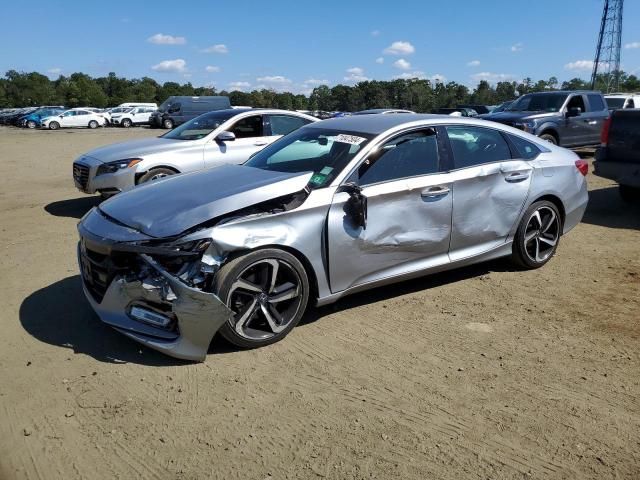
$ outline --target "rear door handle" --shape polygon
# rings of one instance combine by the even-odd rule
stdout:
[[[598,122],[595,120],[586,120],[585,118],[584,122],[590,125],[596,125]]]
[[[512,172],[514,173],[510,173],[505,176],[505,181],[513,183],[523,181],[529,178],[529,173],[517,172]]]
[[[421,196],[424,198],[434,198],[444,196],[450,192],[450,188],[445,186],[433,186],[435,187],[430,187],[426,189],[421,192]]]

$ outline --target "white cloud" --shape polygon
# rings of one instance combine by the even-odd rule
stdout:
[[[627,49],[640,49],[640,42],[631,42],[633,43],[628,43],[624,45],[624,48]]]
[[[568,63],[564,65],[565,70],[582,71],[590,71],[593,69],[594,63],[592,60],[576,60],[578,61]],[[600,62],[599,67],[604,67],[605,68],[609,65],[605,62]]]
[[[354,83],[371,80],[364,75],[364,69],[357,67],[352,67],[346,70],[349,75],[345,76],[344,79],[345,81]]]
[[[188,79],[189,79],[193,76],[192,75],[191,73],[184,73],[183,76],[183,78]]]
[[[212,53],[225,54],[229,52],[228,48],[226,45],[222,44],[216,44],[201,50],[201,52],[206,53]]]
[[[165,60],[151,67],[153,71],[162,72],[175,72],[182,73],[186,71],[186,61],[183,59],[177,59],[173,60]]]
[[[47,73],[54,75],[57,75],[61,73],[62,71],[62,69],[58,67],[54,67],[47,70]]]
[[[228,85],[230,90],[232,91],[236,90],[243,91],[249,88],[252,85],[248,82],[242,81],[236,81],[234,82],[230,82]]]
[[[260,77],[256,79],[259,82],[278,84],[282,85],[283,84],[290,84],[291,80],[283,76],[278,75],[276,76],[268,76]]]
[[[323,79],[317,79],[311,78],[304,81],[303,84],[307,86],[312,86],[325,85],[329,84],[329,80]]]
[[[166,35],[161,33],[157,33],[147,39],[148,42],[159,45],[183,45],[187,43],[185,37],[178,36]]]
[[[404,59],[399,59],[393,63],[393,66],[399,69],[404,70],[409,70],[411,67],[411,63],[407,61]]]
[[[479,82],[484,80],[490,83],[496,83],[502,81],[510,81],[515,79],[515,76],[511,74],[499,73],[485,72],[481,72],[470,76],[474,82]]]
[[[383,64],[384,62],[384,57],[378,57],[375,61],[375,63],[379,64]]]
[[[374,30],[370,32],[371,34],[371,36],[375,37],[379,36],[381,32],[378,30]]]
[[[511,52],[517,52],[522,51],[524,46],[522,42],[518,42],[510,47]]]
[[[395,41],[388,47],[382,52],[390,55],[409,55],[415,52],[415,48],[410,42],[400,41]]]
[[[473,60],[469,62],[468,61],[467,66],[471,67],[475,67],[480,66],[481,62],[478,60]]]
[[[427,78],[425,72],[421,71],[414,71],[412,72],[406,72],[399,75],[394,76],[393,79],[425,79]]]
[[[434,82],[444,83],[447,80],[446,77],[440,74],[435,74],[428,78]]]
[[[211,73],[220,72],[220,67],[216,66],[212,66],[210,65],[205,67],[205,71]]]

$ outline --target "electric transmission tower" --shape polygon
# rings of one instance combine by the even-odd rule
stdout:
[[[618,90],[620,75],[620,58],[623,11],[623,0],[605,0],[604,7],[593,68],[591,82],[591,88],[595,90],[601,90],[605,93],[609,93]]]

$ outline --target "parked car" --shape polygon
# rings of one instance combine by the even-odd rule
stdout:
[[[270,109],[256,110],[227,109],[206,113],[181,125],[159,137],[125,142],[98,148],[80,156],[73,164],[73,176],[76,187],[85,193],[92,194],[98,192],[104,196],[111,196],[135,185],[179,173],[189,172],[227,163],[238,164],[244,162],[253,154],[282,136],[308,123],[318,121],[314,117],[290,111]]]
[[[640,93],[612,93],[604,96],[606,102],[609,110],[626,109],[640,108]]]
[[[97,113],[84,109],[77,108],[68,110],[56,115],[41,119],[40,127],[55,130],[61,128],[73,128],[86,127],[93,129],[105,124],[105,118]]]
[[[473,119],[427,115],[364,115],[332,119],[304,126],[257,153],[243,165],[226,165],[137,187],[94,208],[79,222],[79,261],[85,295],[102,321],[141,343],[175,357],[202,361],[216,331],[239,347],[258,347],[282,340],[300,320],[308,305],[326,305],[350,293],[507,255],[522,269],[539,268],[555,254],[560,238],[580,222],[587,204],[586,164],[575,153],[508,126]]]
[[[442,108],[438,109],[433,113],[441,115],[448,115],[457,114],[453,116],[472,117],[477,117],[478,113],[474,109],[463,107],[457,107],[455,108]]]
[[[415,112],[409,110],[399,109],[383,108],[378,109],[372,109],[360,111],[353,113],[353,115],[381,114],[414,114]]]
[[[151,114],[157,110],[152,107],[135,107],[124,110],[126,111],[111,114],[111,124],[115,126],[121,126],[127,128],[136,125],[149,125]]]
[[[206,112],[231,108],[229,98],[225,96],[203,96],[199,97],[177,96],[171,96],[158,107],[157,111],[152,114],[150,118],[150,125],[153,127],[161,127],[167,129],[171,129]]]
[[[458,108],[466,108],[473,109],[478,115],[490,113],[490,109],[485,105],[458,105]]]
[[[103,122],[101,122],[101,125],[104,126],[108,125],[110,123],[111,119],[110,111],[107,109],[103,109],[92,107],[78,107],[80,108],[76,108],[76,110],[86,110],[94,113],[103,118]]]
[[[43,107],[36,110],[28,114],[21,117],[19,122],[19,126],[34,129],[40,125],[43,118],[51,116],[58,115],[66,110],[65,108],[60,106],[54,107]]]
[[[615,110],[605,124],[602,134],[601,145],[597,150],[594,165],[594,175],[613,180],[618,183],[621,197],[626,201],[640,201],[640,109]]]
[[[20,118],[31,113],[35,111],[39,107],[28,107],[26,108],[20,108],[8,113],[0,118],[0,124],[9,125],[16,125]]]
[[[560,91],[556,92],[542,92],[523,95],[512,103],[505,111],[499,113],[486,115],[484,119],[509,125],[535,135],[553,144],[565,147],[574,147],[595,145],[599,143],[601,130],[609,114],[603,95],[599,92],[591,91]]]
[[[513,102],[514,101],[507,101],[495,106],[491,106],[488,113],[480,114],[477,116],[480,118],[485,119],[488,115],[501,112],[508,108]]]

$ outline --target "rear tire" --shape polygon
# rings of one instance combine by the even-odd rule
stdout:
[[[213,288],[214,293],[234,312],[234,316],[220,328],[219,332],[227,341],[241,348],[255,348],[265,346],[281,340],[298,324],[306,309],[310,291],[308,278],[304,267],[296,257],[289,253],[279,249],[271,248],[254,251],[232,260],[223,266],[216,275]]]
[[[37,126],[35,121],[31,120],[29,120],[26,124],[27,128],[31,129],[35,129],[36,127]]]
[[[174,122],[170,119],[167,119],[163,120],[163,127],[166,129],[170,130],[174,128]]]
[[[56,130],[60,128],[60,124],[58,122],[54,121],[49,123],[49,129],[52,130]]]
[[[527,210],[523,216],[513,241],[512,261],[518,266],[525,269],[533,269],[540,268],[551,259],[557,250],[562,230],[562,219],[557,207],[551,202],[544,200],[533,203]]]
[[[548,142],[554,145],[558,145],[558,141],[554,135],[547,133],[541,134],[539,138]]]
[[[622,200],[628,203],[634,203],[640,201],[640,188],[628,186],[629,185],[619,185],[619,193]]]
[[[170,169],[164,168],[156,168],[150,170],[139,178],[138,184],[146,183],[146,182],[158,180],[165,177],[176,174],[176,172]]]
[[[99,125],[97,121],[93,120],[89,122],[88,127],[91,129],[96,129]]]

